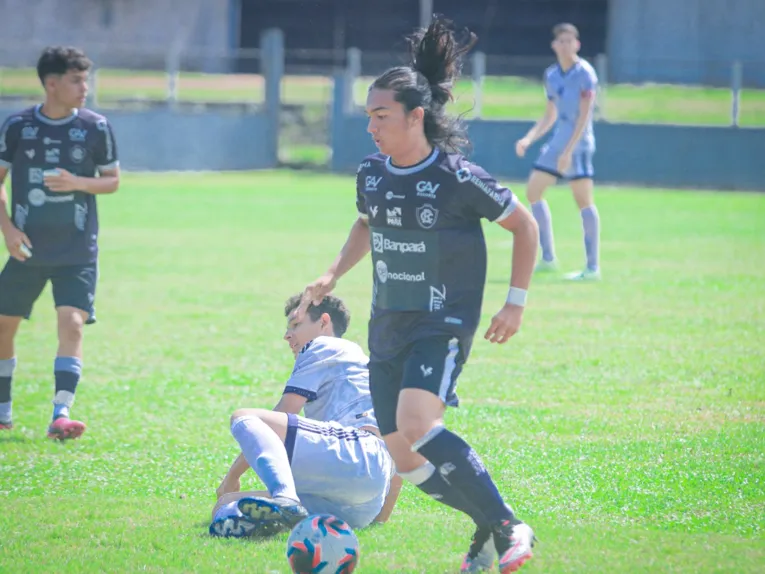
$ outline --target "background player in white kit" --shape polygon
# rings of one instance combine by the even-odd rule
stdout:
[[[327,513],[342,519],[355,529],[386,520],[392,511],[401,488],[401,479],[395,475],[392,460],[379,434],[369,390],[368,358],[357,344],[341,338],[349,323],[349,312],[341,300],[333,296],[326,296],[319,305],[311,306],[300,322],[294,316],[301,299],[299,295],[288,299],[285,308],[288,326],[284,337],[296,357],[294,370],[275,409],[239,409],[231,416],[231,431],[242,451],[217,490],[219,499],[214,508],[210,533],[219,536],[268,536],[290,528],[308,514]],[[240,478],[251,466],[266,486],[268,493],[240,492]],[[296,414],[305,410],[305,418]]]
[[[597,76],[592,66],[577,55],[580,46],[578,29],[571,24],[558,24],[553,30],[552,47],[559,61],[545,71],[545,89],[548,102],[544,115],[516,145],[516,153],[523,158],[529,146],[546,134],[552,126],[556,126],[552,136],[542,149],[528,181],[527,196],[539,228],[542,258],[537,267],[538,271],[557,270],[550,210],[543,196],[545,190],[559,178],[568,179],[582,218],[587,267],[582,271],[568,274],[567,278],[573,280],[595,280],[600,278],[599,255],[599,215],[593,199],[593,184],[594,170],[592,160],[595,150],[592,116],[597,84]]]

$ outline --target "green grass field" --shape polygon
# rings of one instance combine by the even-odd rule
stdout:
[[[606,119],[613,122],[718,125],[730,125],[731,105],[731,90],[722,88],[705,88],[663,85],[612,85],[599,98]],[[541,84],[517,78],[488,77],[484,84],[482,117],[489,119],[537,119],[544,109],[545,101]],[[179,77],[178,95],[180,100],[212,102],[261,102],[263,98],[263,78],[256,75],[213,75],[186,73]],[[137,72],[103,69],[97,73],[98,104],[109,107],[122,100],[165,100],[167,93],[167,81],[164,72]],[[286,77],[283,83],[283,101],[288,104],[329,105],[332,97],[331,79],[324,77],[293,77]],[[39,97],[41,93],[39,82],[33,69],[0,69],[0,95],[11,96]],[[743,90],[741,98],[741,126],[765,126],[765,90]],[[456,109],[463,112],[471,110],[475,101],[472,81],[462,81],[455,91],[458,98]],[[371,78],[362,78],[355,85],[355,101],[362,106]]]
[[[448,423],[475,446],[519,515],[533,525],[541,541],[524,573],[758,573],[765,562],[765,195],[600,188],[604,280],[600,284],[570,285],[548,276],[534,279],[522,332],[503,348],[478,340],[458,387],[464,404],[448,414]],[[0,572],[208,572],[244,569],[256,573],[286,573],[285,536],[265,543],[212,540],[205,534],[216,488],[236,452],[227,427],[230,412],[240,406],[273,407],[293,361],[283,340],[282,302],[324,270],[341,246],[355,213],[352,178],[304,173],[267,172],[255,174],[127,174],[119,194],[99,200],[103,227],[97,325],[86,328],[85,372],[73,413],[90,426],[79,442],[56,445],[44,438],[51,407],[55,325],[47,290],[17,341],[18,368],[14,386],[16,430],[0,434]],[[449,573],[457,571],[472,532],[469,521],[407,486],[389,524],[361,532],[361,572]],[[566,271],[582,264],[581,222],[568,192],[560,187],[550,192],[558,251]],[[504,300],[510,266],[511,236],[497,226],[486,225],[491,260],[481,329]],[[340,283],[337,293],[346,299],[354,315],[348,337],[364,345],[371,284],[367,259]],[[259,486],[250,472],[242,486]]]

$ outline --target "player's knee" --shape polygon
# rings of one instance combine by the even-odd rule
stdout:
[[[427,417],[411,413],[400,413],[397,417],[397,427],[409,444],[415,443],[429,432],[438,422],[431,420]]]
[[[71,312],[59,312],[58,319],[58,326],[59,336],[61,340],[65,340],[71,342],[77,342],[81,340],[83,336],[83,329],[85,321],[81,313],[77,311],[73,311]]]
[[[17,317],[0,316],[0,341],[7,342],[12,341],[18,328],[19,323],[21,319]]]
[[[264,412],[268,412],[264,409],[242,408],[234,411],[230,418],[230,425],[233,425],[236,420],[247,417],[264,418],[260,415]]]

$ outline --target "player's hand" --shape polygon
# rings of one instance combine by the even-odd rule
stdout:
[[[303,293],[300,304],[295,313],[296,318],[300,321],[311,304],[319,305],[326,295],[332,292],[336,285],[336,279],[333,273],[327,273],[306,287]]]
[[[6,233],[4,233],[5,244],[11,256],[16,259],[23,262],[31,256],[31,252],[32,244],[27,235],[13,225],[12,224]]]
[[[529,138],[524,137],[516,142],[515,150],[518,157],[524,157],[526,152],[528,148],[532,143]]]
[[[497,343],[502,344],[506,342],[519,331],[521,324],[524,307],[510,304],[506,304],[492,319],[491,324],[484,337],[492,343]]]
[[[227,476],[223,480],[220,485],[216,490],[217,499],[227,494],[241,491],[241,483],[239,478],[231,478]]]
[[[557,170],[562,176],[568,171],[571,166],[572,162],[572,153],[562,153],[558,159],[557,164]]]
[[[61,168],[57,168],[58,174],[56,175],[45,175],[44,182],[48,189],[53,192],[60,192],[65,193],[80,190],[82,186],[79,181],[79,178],[66,170]]]

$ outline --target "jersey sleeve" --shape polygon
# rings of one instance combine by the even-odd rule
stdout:
[[[0,167],[7,168],[11,168],[18,144],[19,134],[18,127],[22,118],[18,116],[11,116],[5,121],[0,129]]]
[[[362,172],[365,164],[361,164],[357,170],[356,179],[356,206],[360,217],[367,219],[368,217],[368,213],[364,193]]]
[[[336,354],[324,341],[312,341],[303,347],[297,357],[292,374],[286,384],[283,394],[294,393],[306,398],[309,403],[317,399],[319,390],[324,383],[331,379],[331,370],[332,358]]]
[[[98,139],[94,155],[96,165],[99,170],[111,170],[117,168],[119,164],[116,142],[114,136],[112,128],[107,120],[104,118],[98,120],[96,124],[98,135]]]
[[[518,205],[518,200],[511,190],[501,185],[498,181],[479,166],[465,162],[455,174],[458,182],[461,187],[461,193],[470,210],[480,218],[484,218],[493,222],[499,222],[511,215]]]
[[[585,68],[581,74],[580,89],[581,98],[591,99],[595,94],[598,83],[597,76],[594,70],[590,68]]]

